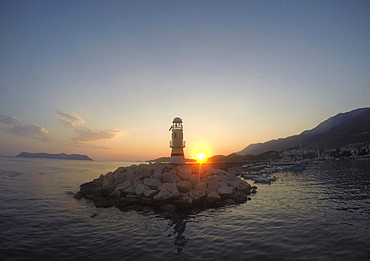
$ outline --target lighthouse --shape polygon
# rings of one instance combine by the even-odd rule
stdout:
[[[173,164],[185,164],[185,161],[183,148],[185,147],[185,141],[183,141],[183,130],[182,119],[178,117],[177,117],[173,120],[172,125],[169,130],[171,131],[172,129],[172,139],[170,142],[170,148],[172,148],[171,156],[170,159],[170,163]]]

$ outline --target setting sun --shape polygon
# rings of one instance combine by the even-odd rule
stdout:
[[[199,152],[199,154],[198,152],[196,156],[197,160],[202,161],[206,158],[206,154],[203,152]]]

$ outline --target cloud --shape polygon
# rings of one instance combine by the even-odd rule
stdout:
[[[43,141],[50,141],[51,137],[49,136],[49,132],[53,130],[53,128],[46,129],[42,126],[35,124],[22,124],[22,122],[20,119],[13,116],[8,116],[0,114],[0,126],[2,126],[0,130],[11,133],[11,134],[35,139]]]
[[[79,116],[75,114],[74,115],[65,113],[60,111],[57,111],[57,115],[58,114],[64,117],[62,118],[57,119],[60,120],[63,124],[65,127],[74,128],[81,125],[86,125],[85,121]]]
[[[0,114],[0,124],[14,126],[14,125],[18,125],[22,123],[23,122],[19,119],[13,116],[8,116]]]
[[[19,125],[12,128],[8,129],[9,132],[15,135],[27,137],[36,139],[44,141],[48,141],[52,139],[48,136],[49,131],[42,126],[35,124],[31,124],[29,125]]]
[[[96,127],[88,126],[86,122],[82,118],[76,114],[70,114],[60,111],[56,111],[60,115],[64,117],[59,119],[65,127],[73,129],[76,135],[70,138],[75,143],[80,146],[86,142],[91,142],[106,139],[112,139],[116,137],[121,131],[117,130],[105,130],[100,127]],[[94,148],[98,148],[98,146],[94,146]],[[108,148],[102,147],[100,147],[106,149]],[[89,145],[92,146],[94,145]]]
[[[85,128],[87,129],[81,130],[76,130],[77,136],[70,138],[74,141],[95,141],[105,139],[111,139],[117,136],[117,132],[118,133],[121,131],[113,130],[109,130],[91,131],[92,130]]]
[[[104,149],[111,150],[112,148],[101,146],[94,145],[80,142],[74,142],[74,141],[67,145],[71,146],[83,148],[92,149]]]

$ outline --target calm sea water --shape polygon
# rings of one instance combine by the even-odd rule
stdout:
[[[91,201],[74,199],[72,193],[76,192],[80,185],[128,163],[116,162],[93,162],[41,159],[17,158],[0,158],[0,260],[370,260],[370,161],[358,161],[327,163],[313,166],[302,172],[297,173],[289,172],[278,173],[280,179],[271,185],[258,184],[258,192],[245,204],[216,209],[211,209],[198,213],[155,214],[151,212],[121,211],[116,208],[96,209]]]

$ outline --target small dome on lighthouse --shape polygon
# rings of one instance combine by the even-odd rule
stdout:
[[[182,123],[182,119],[178,117],[176,117],[175,119],[174,117],[173,123]]]

